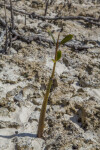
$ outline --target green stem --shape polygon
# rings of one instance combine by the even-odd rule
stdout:
[[[48,100],[48,98],[50,91],[52,83],[52,78],[50,78],[49,81],[46,92],[42,106],[42,107],[40,115],[39,123],[38,130],[38,136],[39,138],[42,137],[43,132],[44,128],[44,122],[45,118],[46,108]]]
[[[55,56],[55,61],[53,67],[52,73],[50,78],[48,84],[46,91],[46,92],[42,106],[39,120],[38,131],[37,135],[39,138],[42,137],[44,128],[44,123],[46,111],[47,104],[50,91],[53,79],[55,71],[56,64],[57,52],[59,45],[59,39],[60,33],[58,36],[57,44],[56,42]]]
[[[55,70],[56,63],[55,61],[53,68],[52,74],[49,80],[49,82],[47,86],[46,92],[42,106],[40,116],[38,128],[38,133],[37,133],[39,138],[42,137],[44,128],[44,123],[46,111],[47,104],[50,91],[53,79]]]

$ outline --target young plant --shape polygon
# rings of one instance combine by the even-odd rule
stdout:
[[[59,42],[60,32],[58,35],[57,43],[54,38],[54,37],[50,31],[49,34],[52,38],[55,45],[55,55],[53,60],[52,58],[52,60],[54,64],[53,65],[53,69],[51,74],[51,78],[50,76],[46,91],[44,98],[44,99],[41,110],[39,121],[38,130],[37,135],[40,139],[42,137],[44,128],[44,123],[46,110],[48,99],[50,91],[54,76],[56,64],[59,59],[60,61],[60,59],[62,55],[62,54],[61,50],[58,50],[60,46],[61,45],[62,45],[71,40],[73,36],[73,35],[70,34],[65,37],[64,39]]]

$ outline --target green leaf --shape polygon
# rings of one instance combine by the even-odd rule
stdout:
[[[56,60],[52,59],[53,63],[55,63],[55,61]]]
[[[48,33],[52,38],[55,45],[56,43],[55,39],[53,35],[49,30]]]
[[[60,50],[58,51],[57,52],[57,56],[56,61],[57,61],[61,58],[62,54]]]
[[[70,34],[66,36],[60,43],[60,44],[64,44],[69,41],[73,38],[73,35]]]

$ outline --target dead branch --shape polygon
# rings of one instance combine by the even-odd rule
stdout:
[[[52,20],[50,21],[55,20],[55,21],[58,20],[62,20],[66,21],[67,20],[72,20],[70,21],[75,20],[83,20],[92,24],[100,26],[100,23],[96,22],[94,22],[92,18],[90,20],[90,16],[88,19],[88,17],[78,16],[63,16],[65,17],[59,16],[55,17],[51,17],[47,16],[49,17],[45,16],[41,16],[34,13],[32,13],[32,14],[28,16],[32,19],[40,19],[44,21],[45,20]]]
[[[11,20],[10,25],[9,38],[9,52],[10,54],[10,49],[12,46],[12,31],[14,28],[14,16],[13,11],[12,0],[10,0],[10,4],[11,14]]]
[[[26,37],[17,33],[15,30],[12,30],[12,32],[13,36],[18,37],[16,38],[24,42],[29,43],[33,41],[37,42],[38,44],[38,42],[43,45],[42,42],[47,43],[50,45],[54,45],[53,41],[49,40],[48,38],[40,35],[33,34],[32,36],[28,37]],[[71,43],[67,43],[64,45],[75,50],[81,50],[79,51],[84,50],[86,50],[90,48],[94,48],[92,47],[91,47],[84,45],[78,44],[80,45],[76,44],[76,45]],[[1,18],[0,19],[0,24],[4,26],[5,28],[6,26],[6,25],[5,21]],[[8,29],[10,29],[9,26]]]
[[[46,17],[48,7],[49,1],[50,0],[45,0],[45,6],[46,4],[45,9],[44,17],[45,15]]]
[[[4,0],[4,5],[5,17],[5,24],[6,30],[6,34],[5,47],[5,53],[7,53],[8,47],[8,27],[7,18],[6,5],[6,0]]]
[[[20,35],[16,32],[14,31],[12,32],[14,36],[18,36],[16,37],[24,42],[28,43],[32,43],[30,42],[34,41],[41,44],[42,45],[43,45],[42,42],[47,43],[51,46],[55,44],[51,41],[53,40],[50,40],[46,37],[45,37],[38,35],[34,34],[33,36],[28,37],[22,36],[24,35]],[[67,43],[64,45],[75,50],[81,50],[79,51],[84,50],[86,50],[90,48],[94,48],[92,47],[91,47],[84,45],[79,44],[81,45],[76,44],[78,45]]]
[[[26,24],[26,14],[25,16],[25,26]]]
[[[41,16],[37,14],[33,13],[35,12],[31,13],[31,14],[17,9],[13,8],[13,11],[26,15],[27,15],[32,19],[39,19],[44,21],[47,20],[52,20],[50,21],[56,20],[54,21],[61,20],[65,20],[63,21],[69,20],[73,21],[74,20],[82,20],[95,25],[100,26],[100,23],[97,22],[100,22],[100,19],[98,19],[91,17],[77,16],[62,16],[64,17],[60,16],[53,17],[45,16]],[[6,6],[6,8],[10,10],[10,6]],[[5,5],[1,4],[0,4],[1,7]]]
[[[12,0],[10,0],[10,4],[11,16],[11,28],[14,29],[14,16],[13,11]]]

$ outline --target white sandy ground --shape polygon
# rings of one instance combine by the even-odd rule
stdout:
[[[60,63],[61,62],[57,62],[56,67],[56,68],[55,72],[59,75],[61,75],[65,70],[66,72],[69,71],[65,65]],[[51,69],[53,68],[53,63],[52,58],[47,58],[46,61],[46,66]]]
[[[78,129],[80,129],[80,132],[81,130],[84,138],[89,140],[90,139],[98,144],[100,144],[95,141],[98,139],[98,136],[90,131],[89,133],[89,131],[84,133],[84,130],[82,129],[77,121],[77,118],[67,115],[65,115],[65,120],[71,119],[71,120]],[[64,72],[68,72],[69,71],[67,67],[65,65],[58,62],[57,63],[56,72],[59,76],[60,75]],[[96,97],[96,100],[97,98],[100,103],[100,89],[92,89],[92,90],[89,88],[87,88],[88,93],[92,96]],[[46,66],[51,69],[52,69],[53,65],[52,59],[50,58],[48,58],[46,62]],[[85,149],[83,148],[79,149],[81,150],[90,150],[92,147],[92,143],[90,146]],[[76,86],[75,82],[73,85],[76,89],[80,88],[77,86]],[[79,98],[78,101],[83,101],[83,99]]]
[[[9,121],[19,123],[21,125],[18,129],[10,128],[6,128],[0,129],[0,150],[14,150],[16,146],[16,141],[15,143],[13,142],[12,141],[17,138],[17,140],[19,139],[23,139],[20,141],[24,141],[25,138],[29,139],[25,141],[29,141],[30,138],[31,144],[34,148],[34,150],[42,150],[42,146],[44,141],[41,139],[36,138],[37,131],[37,127],[38,123],[35,121],[33,121],[30,125],[28,122],[29,116],[33,115],[35,107],[35,106],[30,103],[31,102],[26,102],[26,104],[22,103],[24,102],[22,101],[21,107],[16,107],[16,111],[12,113],[8,116],[5,117],[1,116],[0,115],[0,120],[5,121]],[[1,81],[0,83],[1,91],[1,97],[3,97],[9,91],[11,91],[18,86],[21,86],[22,88],[28,83],[22,82],[24,83],[20,82],[18,83],[13,85],[9,84],[8,85],[4,84],[3,85]],[[65,71],[69,71],[68,70],[65,65],[58,62],[57,61],[57,67],[56,72],[59,76],[60,75]],[[49,58],[46,63],[46,67],[52,69],[53,63],[51,59]],[[2,79],[2,75],[3,75],[5,71],[7,75],[8,73],[9,75],[9,66],[7,70],[7,67],[2,73],[0,76]],[[10,74],[11,76],[15,75],[13,69],[10,69]],[[18,135],[15,134],[15,131],[18,131]],[[39,115],[35,117],[39,118]],[[17,78],[20,76],[16,76]],[[2,93],[2,89],[4,90]],[[14,69],[15,71],[15,68]]]
[[[30,123],[28,123],[29,117],[32,113],[33,117],[35,114],[34,110],[35,108],[36,107],[29,102],[27,101],[24,105],[22,100],[21,105],[21,107],[16,106],[16,111],[10,114],[9,116],[5,117],[0,116],[0,120],[4,121],[8,121],[15,122],[20,124],[20,126],[18,129],[10,128],[6,128],[0,129],[0,150],[16,150],[16,143],[20,140],[23,144],[26,142],[27,142],[34,147],[34,150],[41,150],[43,149],[42,146],[44,142],[42,139],[40,139],[36,138],[37,130],[37,125],[38,125],[37,121],[33,121],[30,125]],[[84,130],[82,129],[77,121],[77,118],[72,116],[66,115],[64,115],[65,120],[69,120],[70,119],[78,129],[82,132],[84,138],[85,137],[87,139],[91,139],[91,140],[96,142],[96,139],[98,139],[97,135],[93,133],[90,131],[84,133]],[[68,71],[67,67],[59,62],[57,62],[57,67],[56,72],[59,76],[60,75],[65,71],[67,72]],[[92,95],[100,100],[100,89],[95,89],[89,90],[89,88],[87,88],[87,91]],[[0,82],[1,88],[2,86],[4,90],[5,88],[5,94],[9,91],[13,90],[14,87],[15,89],[15,85],[12,85],[12,87],[9,83],[7,87],[1,83]],[[47,67],[51,69],[52,69],[53,63],[51,59],[47,59],[46,66]],[[39,114],[36,116],[32,118],[34,118],[38,120],[39,116]],[[26,86],[20,82],[19,85],[21,84],[22,87]],[[93,146],[91,145],[86,149],[88,150]],[[18,131],[18,133],[16,136],[15,131]],[[86,150],[83,148],[79,149],[82,150]],[[75,87],[76,87],[76,85],[72,85]],[[18,86],[17,83],[16,86]],[[81,101],[81,99],[78,100]],[[15,143],[14,141],[15,139]],[[98,142],[97,144],[99,144]]]
[[[34,108],[33,106],[32,108],[30,103],[26,105],[28,106],[22,106],[21,108],[17,108],[16,112],[13,113],[11,117],[0,117],[0,120],[5,121],[17,122],[17,123],[21,124],[21,127],[19,129],[9,128],[0,129],[0,150],[15,150],[16,142],[16,138],[18,142],[18,140],[21,139],[20,141],[24,142],[23,143],[23,145],[26,141],[31,143],[28,144],[31,144],[34,148],[34,150],[43,150],[42,145],[44,141],[41,139],[36,138],[37,128],[37,123],[38,122],[34,121],[30,124],[28,124],[28,120],[31,113],[33,113]],[[67,115],[65,116],[65,120],[71,119],[71,120],[78,129],[82,132],[84,138],[90,140],[90,139],[96,143],[97,135],[93,135],[95,134],[90,132],[89,131],[85,133],[84,132],[76,120],[77,120],[77,118]],[[15,131],[18,131],[18,136],[15,135]],[[88,147],[87,146],[87,150],[89,150],[92,146],[92,145]],[[82,150],[86,150],[83,148],[79,149]],[[15,139],[15,143],[13,142]],[[98,142],[97,144],[99,144]]]
[[[19,124],[21,126],[17,129],[13,128],[1,128],[0,131],[0,150],[17,150],[16,148],[16,144],[17,142],[23,144],[23,145],[27,142],[29,142],[29,145],[34,147],[34,150],[42,150],[42,146],[44,141],[41,139],[36,138],[37,130],[37,121],[33,121],[30,125],[30,123],[28,123],[29,117],[33,116],[33,120],[38,120],[39,118],[39,114],[36,114],[36,111],[34,111],[35,107],[32,103],[29,102],[24,100],[24,102],[22,101],[20,102],[21,106],[22,107],[17,107],[19,106],[15,105],[16,109],[16,111],[10,113],[6,116],[0,116],[0,121],[5,121],[15,122]],[[10,67],[11,65],[6,64],[3,70],[0,74],[0,98],[6,97],[7,92],[11,91],[16,88],[18,87],[22,87],[23,88],[28,84],[25,80],[25,83],[21,77],[22,81],[20,81],[14,84],[7,83],[7,84],[2,82],[2,80],[7,80],[12,81],[12,80],[16,81],[20,76],[19,72],[19,68],[16,66],[12,65],[12,67]],[[18,131],[18,133],[16,136],[15,131]],[[15,143],[14,141],[15,139]]]
[[[21,106],[21,108],[17,107],[16,111],[13,113],[12,113],[10,117],[0,117],[0,120],[5,121],[17,122],[18,123],[21,125],[20,128],[16,129],[12,128],[8,128],[0,129],[0,150],[15,150],[15,149],[16,144],[14,144],[13,140],[17,138],[18,139],[16,140],[21,139],[20,141],[24,141],[25,142],[24,140],[26,140],[26,142],[29,142],[30,140],[30,144],[33,145],[34,149],[35,150],[41,150],[42,144],[43,144],[43,140],[41,139],[36,138],[37,130],[37,123],[38,122],[34,121],[30,124],[28,124],[28,120],[30,115],[34,112],[33,109],[34,111],[34,106],[31,106],[31,103],[27,103],[26,106]],[[16,137],[15,131],[18,131],[18,135]]]

